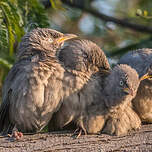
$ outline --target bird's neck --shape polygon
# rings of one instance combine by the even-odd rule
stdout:
[[[133,97],[130,95],[125,95],[121,96],[123,95],[113,94],[111,92],[111,94],[108,92],[104,92],[105,95],[104,100],[105,104],[108,109],[114,109],[121,108],[121,109],[126,107],[127,106],[131,104],[131,101]]]
[[[57,60],[56,53],[56,51],[54,50],[44,50],[44,49],[42,50],[33,48],[29,48],[29,49],[20,50],[17,54],[17,58],[18,60],[23,59],[27,59],[31,58],[31,59],[35,57],[36,55],[38,59],[44,62],[46,61],[46,63],[49,59],[49,61],[53,60]]]

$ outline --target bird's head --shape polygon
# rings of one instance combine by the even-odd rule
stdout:
[[[108,95],[108,99],[107,104],[109,106],[113,106],[118,104],[122,102],[125,98],[129,98],[131,100],[135,97],[137,90],[141,80],[142,80],[147,77],[144,76],[140,78],[139,77],[136,71],[137,70],[135,70],[129,66],[124,64],[120,64],[120,65],[115,66],[113,70],[112,70],[110,75],[106,78],[105,85],[105,90],[104,90],[107,95]]]
[[[148,57],[150,58],[146,59],[150,61],[147,63],[146,69],[145,67],[146,72],[143,74],[145,76],[142,76],[143,78],[149,80],[146,82],[152,83],[152,62],[151,58],[152,60],[152,55],[150,56]]]
[[[72,34],[64,34],[55,30],[50,29],[46,28],[38,28],[28,33],[23,37],[18,49],[17,58],[20,59],[20,58],[35,54],[36,53],[40,52],[50,54],[54,52],[56,52],[57,49],[60,48],[63,43],[68,40],[73,38],[77,37],[76,35]]]
[[[132,100],[135,96],[140,83],[140,81],[141,81],[148,78],[147,74],[139,78],[139,76],[135,69],[134,69],[129,66],[125,64],[122,64],[115,66],[113,70],[111,71],[110,75],[106,78],[105,85],[105,89],[106,93],[109,97],[111,100],[109,104],[111,105],[115,105],[123,101],[122,99],[126,99],[124,98],[128,97]]]

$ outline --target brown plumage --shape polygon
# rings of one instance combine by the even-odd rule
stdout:
[[[105,83],[103,84],[103,88],[100,93],[95,97],[99,100],[93,105],[87,106],[85,111],[84,112],[80,117],[77,122],[80,127],[87,133],[96,134],[101,132],[106,133],[112,135],[126,135],[130,130],[140,128],[141,123],[140,119],[137,114],[136,114],[132,108],[131,100],[135,97],[139,85],[140,79],[139,81],[138,75],[136,71],[130,67],[126,65],[119,65],[121,66],[116,66],[105,79]],[[90,94],[87,95],[90,97],[91,98]]]
[[[77,88],[81,85],[80,89],[76,92],[70,95],[69,97],[65,98],[61,107],[58,111],[58,112],[54,114],[49,124],[49,131],[61,129],[71,124],[71,123],[76,121],[81,114],[85,109],[87,105],[95,104],[98,100],[95,96],[99,96],[101,88],[102,88],[100,84],[102,82],[100,78],[102,76],[104,77],[106,74],[110,69],[110,67],[107,59],[104,53],[97,45],[90,41],[86,40],[73,40],[75,41],[70,41],[63,46],[59,53],[59,57],[60,61],[62,61],[64,66],[70,73],[71,74],[75,75],[76,82],[75,84]],[[100,72],[102,72],[101,76]]]
[[[107,60],[105,55],[102,52],[102,55],[99,55],[102,51],[99,49],[95,50],[94,44],[88,41],[84,40],[69,41],[60,51],[59,58],[67,68],[71,68],[75,67],[77,70],[81,70],[87,76],[89,76],[88,79],[81,89],[77,92],[64,99],[64,100],[60,108],[53,116],[49,124],[49,131],[63,129],[74,124],[78,126],[83,129],[87,133],[97,133],[102,131],[110,134],[114,134],[118,135],[127,134],[129,130],[140,128],[141,122],[137,114],[132,109],[131,101],[135,95],[140,81],[137,72],[129,66],[125,65],[118,66],[111,71]],[[97,65],[97,69],[95,73],[92,67],[88,69],[88,63],[93,66],[93,65]],[[66,59],[71,56],[70,60]],[[83,77],[79,75],[79,79]],[[122,87],[120,83],[124,83]]]
[[[150,78],[147,79],[142,81],[138,89],[136,97],[132,100],[133,104],[135,110],[138,114],[143,122],[150,123],[152,123],[152,79]],[[146,74],[150,76],[152,76],[152,49],[144,48],[143,49],[133,50],[135,51],[130,51],[120,58],[119,63],[122,64],[127,64],[131,66],[132,68],[136,69],[139,75],[142,76]]]
[[[65,35],[57,31],[45,28],[43,29],[38,28],[28,33],[23,37],[18,49],[17,57],[17,61],[9,72],[7,77],[4,83],[2,97],[2,103],[0,109],[0,133],[7,133],[12,130],[15,125],[19,131],[24,132],[36,132],[41,130],[48,122],[51,118],[53,113],[59,108],[63,98],[78,89],[74,86],[74,81],[71,75],[66,72],[63,66],[59,62],[57,55],[58,50],[64,42],[65,40],[70,39],[76,37],[76,35]],[[69,83],[71,86],[69,89]]]
[[[137,115],[132,108],[131,100],[135,97],[140,80],[136,71],[130,67],[126,65],[119,65],[121,66],[116,66],[111,72],[110,68],[97,68],[100,70],[94,74],[92,74],[89,80],[83,87],[82,89],[66,98],[64,100],[60,108],[53,116],[49,124],[49,129],[50,131],[64,128],[70,124],[75,124],[81,128],[87,133],[92,133],[96,134],[100,132],[105,132],[109,134],[116,135],[126,135],[130,130],[140,128],[141,123],[140,119]],[[78,51],[82,51],[90,53],[88,50],[88,47],[85,47],[84,42],[81,46],[77,41],[70,43],[63,48],[62,52],[66,59],[68,52],[74,52],[74,55]],[[93,60],[97,60],[100,65],[104,61],[103,65],[109,65],[104,55],[102,59],[99,55],[92,55]],[[74,64],[79,66],[79,62],[77,63],[77,57],[73,60],[68,60],[68,65],[73,65],[73,61],[78,64]],[[89,44],[85,46],[90,46],[89,50],[91,49],[94,50]],[[87,64],[82,64],[79,68]],[[82,55],[79,52],[79,57]],[[62,60],[65,62],[67,60]],[[89,59],[86,60],[90,61]],[[91,52],[94,53],[94,51]]]

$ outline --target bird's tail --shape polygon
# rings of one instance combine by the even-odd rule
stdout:
[[[6,100],[8,101],[2,102],[2,103],[0,107],[0,133],[4,135],[5,134],[11,133],[11,132],[14,127],[14,125],[10,122],[9,113],[9,104],[10,104],[8,100],[10,99]]]

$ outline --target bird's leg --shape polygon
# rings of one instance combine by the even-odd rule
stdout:
[[[77,136],[75,137],[78,138],[80,137],[82,133],[82,129],[79,129],[79,132]]]
[[[86,130],[85,130],[81,128],[77,128],[74,132],[72,136],[75,136],[75,138],[79,138],[82,134],[83,131],[86,136],[87,134]]]
[[[78,132],[80,128],[78,128],[74,131],[73,135],[74,135]]]

